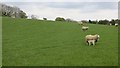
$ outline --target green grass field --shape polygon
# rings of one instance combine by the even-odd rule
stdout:
[[[0,67],[2,67],[2,17],[0,17]]]
[[[93,24],[88,24],[89,26],[89,30],[85,32],[84,33],[81,29],[81,26],[75,23],[67,23],[61,22],[47,21],[33,20],[19,19],[15,19],[3,17],[3,24],[2,28],[3,36],[2,38],[3,42],[3,66],[117,66],[118,64],[118,28],[114,26],[103,25]],[[97,42],[96,46],[90,46],[86,45],[84,38],[87,34],[96,34],[96,33],[100,35],[100,41]]]

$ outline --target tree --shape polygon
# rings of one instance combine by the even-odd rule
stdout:
[[[115,20],[113,19],[109,22],[113,25],[115,25]]]
[[[109,21],[105,19],[106,20],[99,20],[98,24],[102,24],[105,25],[109,24]]]
[[[47,20],[47,18],[43,18],[43,20]]]
[[[27,18],[26,13],[21,10],[19,13],[20,17],[23,18]]]
[[[19,14],[21,10],[17,7],[13,6],[15,7],[13,7],[15,18],[20,18],[20,15]]]
[[[37,19],[39,18],[35,15],[31,15],[31,19]]]
[[[21,9],[15,6],[14,7],[8,6],[4,4],[0,3],[0,11],[1,15],[0,13],[1,16],[5,16],[17,18],[27,18],[26,13],[21,10],[19,10]]]
[[[120,25],[120,20],[118,18],[117,20],[116,18],[115,23],[119,23],[117,24]]]
[[[81,20],[81,22],[85,23],[89,23],[88,22],[87,20]]]
[[[89,19],[89,23],[92,23],[91,19],[90,21]]]
[[[98,23],[96,19],[96,21],[93,21],[89,20],[89,23],[96,24]]]
[[[58,17],[54,20],[57,21],[65,21],[65,19],[60,17]]]
[[[66,22],[72,22],[73,20],[69,18],[68,19],[67,17]]]
[[[78,21],[73,20],[69,18],[68,18],[64,21],[69,22],[75,22],[76,23]]]

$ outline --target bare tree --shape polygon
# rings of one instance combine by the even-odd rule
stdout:
[[[36,15],[31,15],[31,19],[38,19],[38,16]]]
[[[7,16],[17,18],[27,18],[26,13],[21,10],[19,10],[21,9],[15,6],[14,7],[8,6],[4,4],[0,3],[0,12],[1,14],[0,15],[5,16]]]

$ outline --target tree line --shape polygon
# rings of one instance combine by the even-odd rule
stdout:
[[[10,6],[0,3],[0,16],[6,16],[16,18],[27,18],[27,17],[26,13],[19,8],[14,6],[12,6],[14,7]]]
[[[110,25],[115,25],[115,23],[119,24],[120,26],[120,20],[118,19],[113,19],[109,21],[110,20],[104,19],[106,20],[101,20],[97,21],[99,20],[94,21],[90,20],[86,21],[88,20],[81,20],[81,22],[86,23],[97,24]],[[73,20],[69,18],[65,19],[61,17],[58,17],[54,20],[57,21],[61,21],[68,22],[72,22],[77,23],[78,21]]]
[[[110,20],[105,19],[105,20],[93,21],[89,20],[88,23],[94,24],[98,24],[109,25],[115,25],[115,23],[120,24],[120,20],[118,19],[113,19],[109,21]]]

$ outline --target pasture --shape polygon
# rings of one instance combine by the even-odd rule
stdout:
[[[0,17],[0,67],[2,67],[2,17]]]
[[[88,31],[83,32],[81,29],[81,26],[76,23],[68,23],[60,22],[48,21],[36,20],[16,19],[11,18],[3,17],[2,30],[2,43],[3,53],[2,58],[3,56],[3,63],[2,61],[3,66],[117,66],[118,64],[118,28],[114,26],[103,25],[93,24],[88,24],[89,28]],[[86,45],[84,38],[87,34],[96,34],[96,33],[100,35],[100,41],[97,42],[96,46],[90,46]]]

